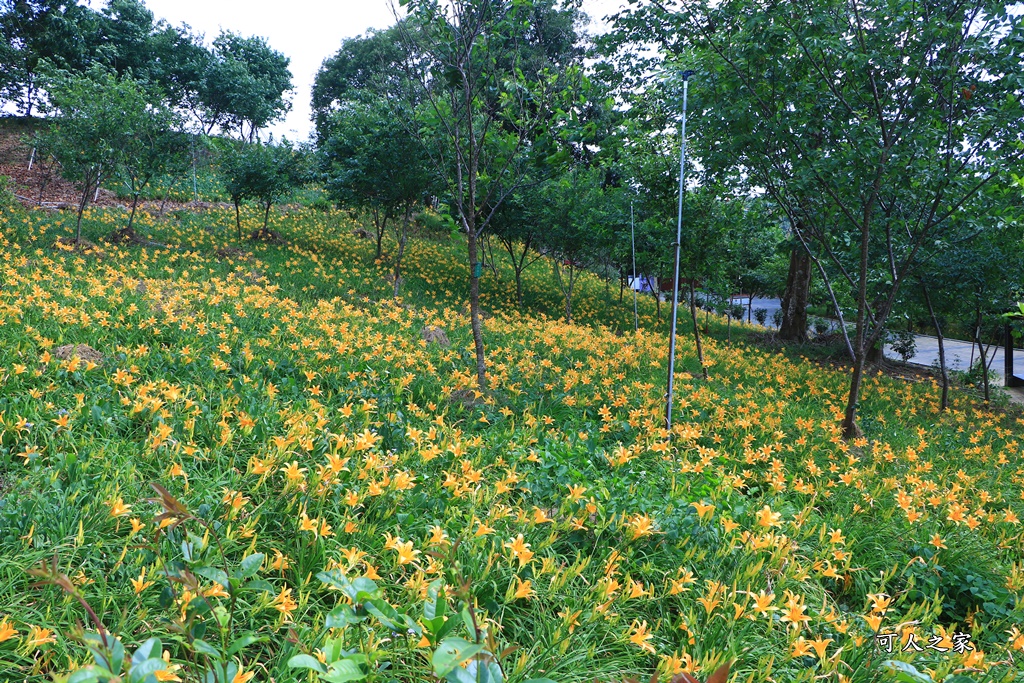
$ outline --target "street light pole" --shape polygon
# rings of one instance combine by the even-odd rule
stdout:
[[[666,430],[672,430],[672,412],[677,319],[680,269],[682,217],[684,190],[686,135],[686,123],[688,80],[693,74],[692,70],[682,71],[683,85],[683,105],[681,127],[681,145],[678,202],[677,232],[675,244],[675,255],[671,322],[666,403]]]

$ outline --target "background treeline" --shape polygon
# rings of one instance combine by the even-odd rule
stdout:
[[[207,134],[219,128],[235,132],[249,141],[256,139],[257,132],[289,110],[285,95],[292,88],[288,57],[272,49],[264,39],[223,31],[209,44],[186,25],[175,27],[158,20],[139,0],[111,0],[99,11],[78,3],[61,0],[4,0],[0,5],[0,95],[26,117],[35,114],[47,100],[47,75],[59,70],[82,75],[96,66],[133,79],[156,91],[167,105],[188,115]]]

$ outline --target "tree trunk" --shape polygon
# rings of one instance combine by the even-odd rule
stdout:
[[[863,374],[866,351],[877,341],[883,331],[884,316],[876,322],[877,327],[870,338],[867,334],[867,293],[868,251],[870,232],[870,214],[867,214],[861,228],[861,237],[859,267],[859,288],[857,297],[858,313],[856,325],[856,341],[854,345],[854,365],[847,405],[841,426],[843,437],[849,439],[861,437],[862,433],[857,423],[857,413],[859,401],[859,392]]]
[[[567,323],[572,324],[572,300],[575,281],[578,276],[574,266],[570,265],[568,272],[569,279],[568,282],[568,287],[566,291],[566,305]]]
[[[706,381],[708,378],[708,372],[704,362],[701,338],[697,319],[694,284],[692,278],[689,285],[690,291],[690,307],[696,345],[697,354],[703,377]]]
[[[976,326],[975,341],[978,347],[980,356],[983,388],[983,396],[986,403],[990,401],[990,389],[988,375],[988,370],[987,353],[983,345],[980,334],[981,324],[980,326],[980,318]]]
[[[493,248],[490,234],[486,234],[484,238],[484,246],[486,250],[487,260],[487,266],[492,272],[496,280],[498,280],[499,274],[496,265],[496,260],[493,255]]]
[[[136,213],[137,206],[139,198],[139,193],[134,193],[133,200],[128,223],[126,228],[126,232],[131,230],[133,226],[134,217]]]
[[[236,220],[237,238],[240,242],[242,238],[242,232],[240,222],[240,203],[238,199],[234,199],[234,205],[236,216]]]
[[[401,273],[401,263],[407,241],[408,229],[409,223],[411,219],[411,208],[406,210],[403,223],[398,236],[398,248],[394,266],[394,298],[398,299],[399,295]]]
[[[876,343],[866,350],[865,363],[870,367],[881,366],[884,362],[884,342],[880,343],[882,344]]]
[[[75,242],[77,246],[81,239],[81,225],[83,214],[89,200],[89,196],[93,189],[93,183],[98,187],[99,183],[99,173],[97,170],[94,174],[88,171],[85,175],[83,191],[79,203],[76,226],[76,233]]]
[[[783,316],[779,331],[780,338],[801,343],[807,341],[807,307],[811,274],[810,255],[800,246],[795,246],[791,252],[788,276],[785,291],[781,301],[781,307]]]
[[[77,215],[76,232],[75,242],[78,244],[81,238],[81,227],[82,217],[88,198],[88,194],[90,190],[87,184],[83,194],[83,195],[80,201]]]
[[[470,306],[471,326],[473,335],[476,360],[477,379],[478,387],[481,392],[485,391],[487,387],[486,372],[482,331],[482,322],[480,314],[480,298],[478,269],[478,246],[477,242],[478,236],[474,227],[470,225],[467,231],[468,253],[470,264]]]
[[[377,209],[373,209],[372,212],[375,231],[375,239],[376,248],[374,260],[380,259],[382,255],[382,242],[389,216],[385,213],[382,218]]]
[[[271,203],[267,202],[265,206],[265,214],[263,226],[262,230],[265,234],[267,231],[269,216],[269,212],[271,207]]]
[[[844,419],[842,425],[843,436],[848,439],[862,436],[862,433],[856,421],[860,387],[863,374],[865,355],[862,350],[858,352],[854,365],[847,405],[844,415]]]
[[[938,343],[940,370],[940,374],[942,385],[940,404],[940,410],[945,411],[948,407],[948,399],[949,379],[945,360],[944,341],[942,329],[933,307],[927,288],[922,284],[922,290],[927,307],[936,332]]]

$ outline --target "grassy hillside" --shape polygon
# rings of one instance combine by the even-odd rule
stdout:
[[[486,276],[483,299],[491,394],[474,393],[463,245],[456,240],[417,240],[409,251],[403,299],[389,299],[388,269],[344,214],[295,211],[272,219],[287,244],[236,244],[228,211],[141,218],[148,238],[170,249],[101,244],[122,214],[97,210],[89,215],[85,233],[101,247],[78,252],[56,240],[71,233],[68,215],[37,213],[0,218],[0,682],[58,680],[90,659],[73,635],[89,617],[72,588],[129,647],[159,635],[168,661],[156,680],[198,681],[211,656],[196,640],[233,661],[229,681],[314,681],[287,663],[295,655],[354,653],[359,680],[430,681],[439,636],[470,638],[473,625],[490,637],[507,680],[607,681],[710,669],[731,658],[734,681],[893,680],[887,660],[909,661],[922,680],[1023,680],[1019,664],[1024,652],[1024,475],[1021,414],[985,410],[960,398],[942,415],[935,385],[869,378],[861,407],[866,438],[844,443],[838,429],[848,379],[845,372],[740,344],[727,345],[717,320],[706,348],[711,380],[700,380],[691,338],[681,337],[678,420],[670,435],[661,428],[666,342],[650,299],[641,302],[643,330],[632,332],[632,312],[593,277],[583,280],[574,326],[559,321],[561,303],[543,264],[528,272],[526,315],[511,304],[509,271]],[[36,586],[27,569],[54,560],[56,585]],[[878,632],[900,634],[891,655],[878,645]],[[901,651],[911,632],[923,651]],[[455,610],[462,601],[474,605],[464,621]],[[974,650],[953,650],[967,633]]]

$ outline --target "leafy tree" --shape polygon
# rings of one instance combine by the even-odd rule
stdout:
[[[331,117],[331,135],[322,145],[325,163],[325,187],[337,204],[357,207],[371,211],[376,232],[376,258],[381,258],[383,237],[389,225],[393,228],[398,248],[394,258],[394,291],[398,297],[402,259],[414,210],[424,203],[435,175],[422,140],[407,133],[411,112],[395,110],[399,104],[376,99],[337,111]]]
[[[133,198],[128,222],[122,234],[127,237],[132,234],[134,219],[140,195],[155,177],[165,174],[181,172],[187,167],[189,159],[189,144],[188,135],[182,131],[182,123],[175,111],[155,98],[139,89],[136,97],[124,103],[133,107],[123,112],[125,128],[117,146],[116,174]]]
[[[199,96],[200,104],[199,109],[207,135],[217,126],[237,129],[242,139],[253,141],[258,131],[287,112],[290,107],[283,94],[292,89],[289,58],[271,48],[262,37],[245,38],[230,32],[222,32],[213,42],[212,58],[205,70]]]
[[[437,133],[438,146],[433,161],[445,182],[453,211],[467,237],[468,258],[470,265],[470,309],[478,387],[483,391],[487,387],[479,282],[482,270],[480,240],[503,201],[519,187],[526,173],[525,147],[533,137],[538,125],[548,117],[545,107],[556,78],[549,77],[545,66],[532,79],[522,70],[523,46],[530,43],[523,29],[528,27],[532,1],[472,0],[448,5],[434,0],[407,0],[406,4],[419,28],[417,43],[422,59],[406,61],[406,69],[421,86],[429,117],[424,124]]]
[[[47,61],[57,68],[80,72],[87,68],[92,58],[98,20],[96,12],[74,0],[0,0],[0,75],[1,97],[17,102],[21,115],[31,116],[38,103],[40,92],[41,69]]]
[[[268,227],[270,208],[304,181],[299,153],[285,141],[278,145],[258,143],[233,145],[222,155],[219,167],[226,188],[235,208],[238,240],[242,239],[240,216],[240,204],[247,199],[255,200],[263,208],[264,214],[262,227],[251,235],[255,239],[269,236]]]
[[[729,201],[738,210],[729,227],[729,283],[740,291],[749,295],[747,310],[748,323],[751,319],[753,299],[771,292],[778,285],[768,262],[774,261],[779,247],[784,238],[781,227],[765,202],[735,197]]]
[[[154,15],[140,0],[110,0],[98,16],[98,39],[96,50],[98,60],[119,75],[131,74],[136,79],[149,81],[151,76],[150,71],[154,61],[153,46],[151,39],[154,29]]]
[[[535,199],[540,206],[538,217],[543,230],[543,244],[552,260],[553,274],[563,296],[566,322],[571,324],[573,295],[579,276],[598,259],[594,244],[597,227],[605,218],[605,198],[600,186],[601,174],[599,170],[576,167],[558,177],[549,180],[542,185]]]
[[[203,44],[202,37],[192,34],[190,26],[183,24],[177,28],[160,21],[148,39],[152,60],[148,67],[149,77],[163,92],[168,102],[173,106],[189,112],[201,124],[205,119],[202,101],[207,73],[212,69],[213,53]]]
[[[506,198],[495,213],[491,223],[491,233],[499,242],[507,254],[514,275],[516,304],[523,307],[523,275],[524,271],[543,257],[538,250],[545,227],[536,219],[537,207],[532,187],[523,188]]]
[[[128,77],[120,78],[96,65],[82,76],[59,71],[48,78],[45,84],[50,103],[45,110],[57,119],[41,136],[40,145],[59,160],[63,177],[79,184],[81,190],[76,221],[76,241],[81,239],[81,220],[84,210],[103,177],[115,173],[133,137],[146,123],[148,97],[140,84]]]
[[[837,314],[842,316],[837,289],[845,289],[856,303],[855,336],[847,342],[853,359],[853,372],[842,426],[845,437],[858,436],[857,411],[865,361],[880,339],[902,286],[911,280],[924,245],[942,238],[958,214],[970,211],[979,191],[1021,157],[1021,85],[1018,77],[1024,41],[1020,16],[1008,13],[1004,4],[982,0],[953,4],[932,1],[888,3],[812,0],[798,4],[739,0],[681,0],[649,6],[623,24],[637,38],[659,40],[667,52],[680,57],[690,48],[698,64],[700,88],[694,88],[701,159],[709,174],[764,188],[788,218],[793,231],[830,292]]]
[[[312,89],[312,109],[317,138],[322,142],[328,138],[335,113],[351,103],[364,101],[368,98],[384,98],[404,102],[415,102],[416,97],[404,67],[407,59],[414,59],[418,49],[417,26],[404,20],[400,25],[379,31],[371,31],[366,35],[345,40],[336,54],[326,59],[316,75]]]
[[[987,336],[991,344],[1002,340],[1005,313],[1024,289],[1024,274],[1013,265],[1019,261],[1024,239],[1024,221],[1020,221],[1020,208],[1012,206],[1013,200],[1002,187],[989,186],[982,195],[988,209],[975,215],[961,215],[946,238],[926,246],[913,282],[903,294],[894,311],[913,320],[924,311],[938,339],[939,353],[939,370],[942,387],[940,410],[948,407],[949,380],[945,355],[944,341],[953,325],[961,330],[962,336],[978,346],[978,357],[985,358],[988,366],[993,355],[982,339]],[[990,391],[987,373],[981,373],[985,401],[989,399]],[[1011,206],[1006,208],[1005,199],[1011,199]]]

